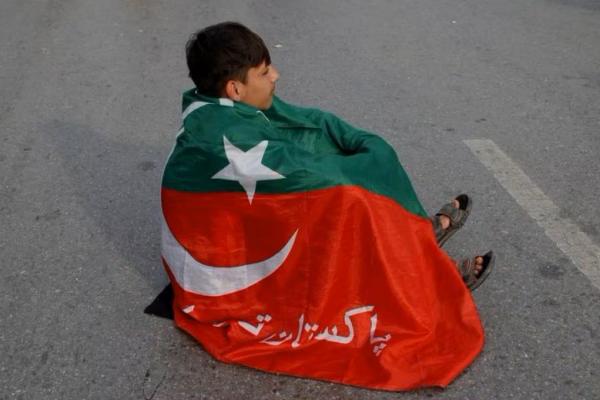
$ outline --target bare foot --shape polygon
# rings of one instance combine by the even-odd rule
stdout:
[[[475,271],[475,276],[478,277],[481,272],[483,268],[484,258],[481,256],[476,256],[475,258],[474,256],[475,263],[474,267]],[[455,260],[456,266],[459,270],[460,272],[460,269],[461,271],[460,262]]]
[[[485,254],[468,259],[462,261],[456,265],[461,275],[464,282],[470,290],[474,290],[481,285],[484,280],[488,277],[494,266],[495,260],[494,252],[490,251]]]
[[[483,268],[484,259],[482,256],[479,256],[475,257],[475,266],[476,276],[479,276]]]

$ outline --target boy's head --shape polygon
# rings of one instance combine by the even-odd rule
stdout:
[[[213,97],[225,97],[246,103],[261,109],[266,109],[270,107],[279,73],[271,64],[270,54],[263,40],[256,34],[241,24],[233,22],[226,22],[210,26],[195,33],[188,42],[186,46],[186,54],[190,77],[194,82],[199,93]]]

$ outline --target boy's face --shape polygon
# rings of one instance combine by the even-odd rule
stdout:
[[[234,100],[243,102],[263,110],[267,109],[271,106],[275,89],[275,84],[279,77],[279,73],[272,64],[268,66],[264,61],[260,66],[249,68],[247,75],[246,83],[239,81],[234,81],[234,92],[235,90]]]

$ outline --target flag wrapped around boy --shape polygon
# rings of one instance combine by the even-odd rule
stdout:
[[[393,150],[382,138],[355,128],[335,116],[319,110],[292,106],[275,97],[272,106],[265,111],[230,99],[205,97],[190,89],[183,97],[183,124],[165,168],[161,192],[163,217],[162,258],[174,290],[173,310],[176,325],[198,340],[211,355],[222,361],[273,372],[388,390],[447,385],[476,357],[483,345],[483,329],[470,293],[457,270],[455,263],[438,246],[432,226]]]

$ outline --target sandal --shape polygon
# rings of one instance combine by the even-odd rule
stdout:
[[[469,289],[472,291],[479,287],[492,271],[495,263],[495,257],[494,252],[490,251],[484,255],[474,257],[473,258],[464,260],[459,264],[457,266],[463,280]],[[481,270],[477,274],[476,267],[476,258],[478,257],[483,258],[483,262],[481,265]]]
[[[458,208],[451,203],[446,204],[437,212],[435,216],[431,218],[434,228],[435,235],[439,246],[442,247],[445,242],[464,225],[470,213],[472,206],[472,200],[467,194],[460,194],[455,199],[459,204]],[[442,228],[439,216],[443,216],[449,217],[450,223],[446,229]]]

